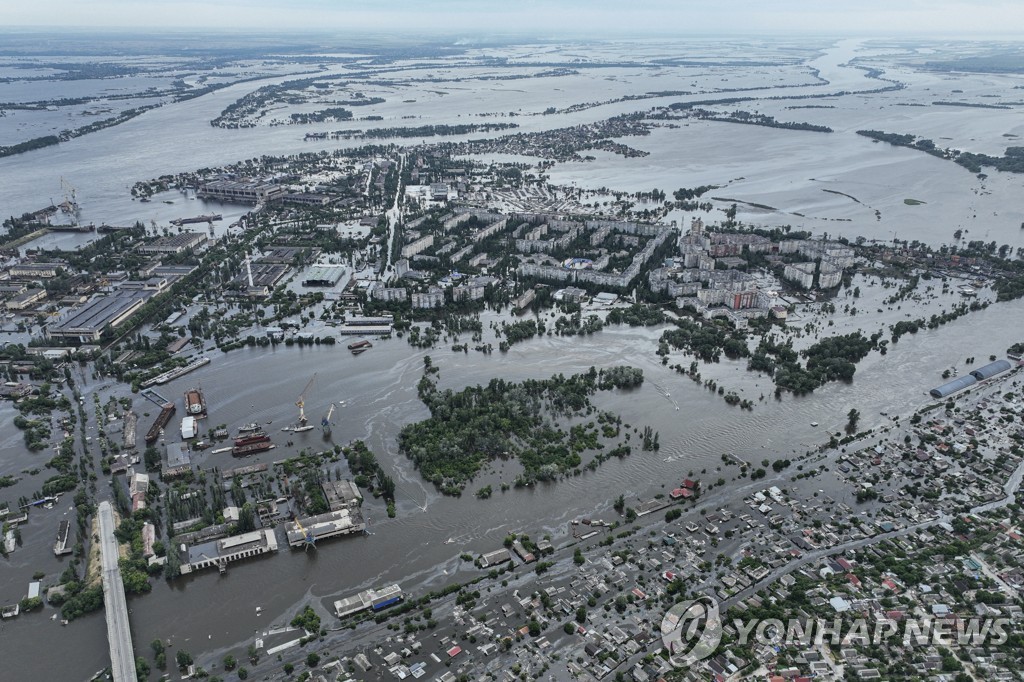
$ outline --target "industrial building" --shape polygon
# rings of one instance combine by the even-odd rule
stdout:
[[[510,551],[506,548],[502,548],[488,553],[482,554],[479,560],[480,566],[485,569],[512,561],[512,556]]]
[[[345,271],[345,267],[340,265],[317,265],[312,267],[302,283],[303,287],[333,287],[340,281]]]
[[[362,325],[346,324],[338,327],[336,332],[340,335],[361,335],[374,336],[372,335],[387,336],[392,334],[393,329],[391,325]]]
[[[970,374],[980,381],[990,378],[1002,372],[1010,370],[1012,366],[1010,362],[1004,359],[1000,359],[992,362],[978,369],[971,371]]]
[[[337,511],[353,507],[358,507],[362,501],[362,496],[354,483],[348,480],[343,480],[339,481],[324,481],[321,486],[329,507],[333,511]]]
[[[977,378],[972,375],[968,374],[948,382],[931,390],[930,395],[935,398],[943,398],[964,389],[977,383]]]
[[[329,205],[334,201],[334,197],[328,195],[316,193],[288,193],[278,196],[277,200],[285,203],[296,204],[315,207],[321,207]]]
[[[396,583],[378,590],[369,589],[351,597],[334,602],[335,613],[340,618],[371,608],[375,611],[381,610],[401,600],[403,595],[401,589]]]
[[[299,257],[303,256],[306,262],[312,261],[319,257],[320,253],[319,249],[310,249],[303,247],[296,247],[275,245],[267,248],[257,260],[262,263],[272,263],[276,264],[289,265],[296,262]]]
[[[273,529],[262,529],[235,536],[200,543],[190,547],[184,544],[178,546],[182,558],[180,569],[183,575],[214,566],[224,571],[227,563],[279,550]]]
[[[9,266],[8,272],[11,278],[30,278],[47,279],[55,277],[66,265],[62,263],[26,263]]]
[[[166,463],[162,470],[162,478],[167,479],[176,475],[180,475],[187,471],[191,471],[191,454],[186,443],[177,442],[166,444]]]
[[[264,202],[275,198],[286,193],[285,188],[272,184],[255,181],[239,181],[223,179],[209,182],[202,185],[197,192],[197,196],[201,198],[209,198],[231,203],[255,204]]]
[[[94,343],[99,341],[103,331],[107,326],[115,328],[126,321],[153,295],[154,291],[142,290],[131,290],[94,298],[82,307],[46,327],[45,334],[49,339],[63,339],[80,343]]]
[[[1013,366],[1008,360],[999,359],[972,371],[968,374],[957,378],[933,389],[929,393],[933,398],[944,398],[977,383],[991,378],[1003,372],[1010,370]]]
[[[359,509],[345,508],[334,511],[286,523],[285,527],[287,540],[290,547],[300,547],[306,544],[306,533],[311,533],[314,542],[338,536],[363,532],[366,526]]]
[[[178,254],[197,247],[208,241],[205,235],[195,232],[183,232],[161,237],[152,242],[138,246],[138,252],[148,254]]]
[[[286,265],[263,262],[251,262],[246,266],[244,264],[238,275],[231,281],[231,286],[236,287],[257,288],[265,288],[270,289],[276,286],[287,274],[289,269]]]
[[[366,317],[353,315],[347,318],[346,323],[350,326],[367,326],[369,327],[386,326],[390,327],[393,323],[393,317],[389,315],[377,317]]]
[[[33,289],[17,295],[10,300],[6,302],[6,309],[13,311],[22,311],[32,307],[41,302],[47,298],[47,293],[45,289]]]

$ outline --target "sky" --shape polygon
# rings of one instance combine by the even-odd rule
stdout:
[[[138,28],[283,31],[311,31],[325,33],[407,32],[476,35],[525,34],[541,37],[556,37],[560,35],[614,36],[718,34],[936,35],[967,37],[986,35],[1019,35],[1024,33],[1024,0],[461,0],[210,0],[187,2],[156,0],[8,0],[0,10],[0,26],[11,28]]]

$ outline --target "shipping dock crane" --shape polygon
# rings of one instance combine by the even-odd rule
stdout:
[[[297,527],[303,534],[303,541],[304,551],[308,551],[310,547],[316,549],[315,541],[315,537],[311,531],[303,527],[298,517],[294,517],[294,521]]]
[[[324,417],[322,418],[321,423],[324,437],[327,438],[331,437],[332,427],[331,418],[337,405],[332,403]]]
[[[59,205],[63,212],[71,216],[74,224],[77,225],[80,213],[79,206],[77,202],[77,189],[61,176],[60,181],[64,201]]]
[[[316,379],[317,375],[315,372],[314,374],[304,388],[301,394],[295,404],[299,407],[299,414],[298,425],[300,428],[308,425],[308,420],[304,412],[305,399]]]

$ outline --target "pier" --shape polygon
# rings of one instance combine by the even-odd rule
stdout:
[[[104,596],[104,607],[110,653],[113,682],[134,682],[136,678],[135,663],[124,588],[118,563],[118,547],[114,532],[113,510],[109,501],[102,501],[98,507],[99,529],[102,563],[102,581]]]
[[[173,402],[165,398],[155,391],[149,388],[142,390],[140,395],[158,406],[162,408],[167,404]]]
[[[206,357],[201,357],[186,365],[161,374],[146,381],[141,384],[141,388],[148,388],[152,386],[163,384],[187,374],[208,364],[211,360]]]

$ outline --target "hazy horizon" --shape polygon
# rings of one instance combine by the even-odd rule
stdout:
[[[620,37],[633,36],[790,34],[948,36],[953,37],[1020,36],[1024,25],[1024,4],[1001,0],[939,1],[909,0],[899,4],[880,0],[841,3],[824,0],[780,0],[770,3],[747,0],[638,0],[627,5],[609,0],[520,0],[514,7],[484,0],[395,0],[385,6],[366,0],[298,0],[285,4],[263,0],[214,0],[207,2],[104,0],[86,3],[63,0],[43,0],[6,9],[3,24],[8,31],[41,30],[129,30],[330,33],[402,33],[448,35],[503,35]]]

